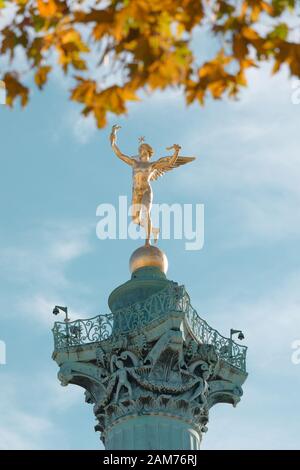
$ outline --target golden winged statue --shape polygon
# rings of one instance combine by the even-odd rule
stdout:
[[[176,144],[166,149],[169,151],[174,150],[173,155],[164,157],[152,162],[150,160],[154,153],[153,148],[144,141],[144,136],[139,139],[140,144],[138,150],[139,154],[135,157],[130,157],[122,153],[117,144],[117,132],[121,127],[117,125],[113,125],[110,137],[110,142],[115,154],[124,162],[131,166],[133,171],[132,202],[132,216],[133,222],[143,227],[146,232],[146,239],[145,244],[149,246],[152,233],[156,244],[160,229],[152,227],[151,210],[153,198],[153,194],[150,182],[157,179],[168,171],[195,160],[195,157],[184,157],[179,155],[181,147]]]

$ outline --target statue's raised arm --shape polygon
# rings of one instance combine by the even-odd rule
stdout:
[[[117,142],[117,131],[122,127],[118,125],[114,125],[112,128],[110,136],[110,140],[112,148],[117,157],[129,165],[132,166],[134,162],[134,159],[122,153],[118,146],[117,145],[116,140]]]
[[[167,148],[168,151],[174,149],[174,152],[172,156],[163,157],[152,163],[152,169],[151,180],[155,180],[161,176],[162,176],[168,171],[170,171],[182,165],[186,164],[195,160],[195,157],[187,157],[179,156],[179,153],[182,146],[175,144],[172,146]]]

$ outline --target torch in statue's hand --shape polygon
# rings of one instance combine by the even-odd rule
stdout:
[[[119,125],[113,125],[112,128],[110,136],[110,140],[111,144],[114,144],[116,141],[117,135],[117,131],[122,127]]]
[[[181,146],[177,144],[173,144],[172,146],[166,148],[166,150],[167,150],[169,151],[174,149],[175,151],[179,151],[181,148]]]

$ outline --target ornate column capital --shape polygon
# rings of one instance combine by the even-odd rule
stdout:
[[[222,336],[197,317],[189,302],[189,298],[184,289],[174,283],[143,301],[115,312],[116,322],[109,336],[103,327],[104,323],[97,320],[98,327],[96,331],[93,319],[85,321],[85,330],[78,320],[67,326],[69,337],[65,337],[65,348],[58,349],[54,355],[60,367],[58,376],[63,386],[72,383],[85,388],[86,401],[92,404],[98,423],[94,429],[101,432],[104,444],[113,446],[111,436],[116,434],[116,429],[123,430],[123,443],[126,436],[126,422],[137,420],[141,432],[141,421],[145,424],[154,423],[154,417],[160,416],[163,420],[170,418],[177,427],[184,426],[197,436],[195,447],[199,446],[202,433],[206,431],[209,417],[209,409],[214,405],[221,402],[236,405],[242,394],[241,386],[247,375],[243,368],[246,350]],[[99,324],[102,324],[102,334],[106,335],[102,341],[95,335],[99,329]],[[91,336],[95,338],[95,342],[85,342],[84,338]],[[74,345],[74,334],[80,344]],[[182,446],[189,445],[182,439]],[[148,417],[147,423],[143,421],[144,417]]]

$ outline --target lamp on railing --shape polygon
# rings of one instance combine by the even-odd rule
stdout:
[[[67,307],[64,307],[56,305],[54,308],[52,313],[55,315],[58,315],[60,311],[64,312],[65,313],[65,317],[64,322],[66,323],[70,322],[70,318],[68,316],[68,311]]]
[[[242,331],[241,330],[231,329],[230,330],[230,357],[233,357],[233,335],[238,335],[238,339],[241,340],[243,340],[245,337]]]
[[[70,319],[68,316],[68,308],[66,307],[56,305],[54,308],[52,313],[57,316],[60,312],[61,311],[65,313],[65,317],[64,321],[66,325],[66,337],[67,345],[69,345],[69,336],[70,338],[69,329],[69,325]]]
[[[231,342],[232,340],[233,335],[238,334],[238,339],[240,340],[244,340],[245,337],[242,331],[241,330],[231,329],[230,332],[230,338]]]

